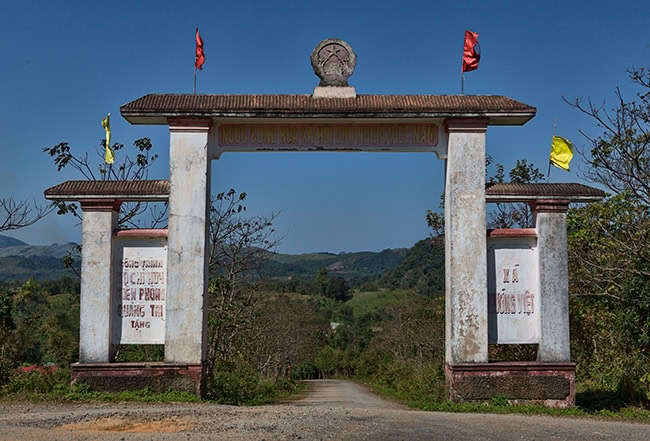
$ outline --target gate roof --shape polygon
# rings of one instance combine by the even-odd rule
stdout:
[[[120,107],[122,116],[132,124],[168,124],[168,118],[327,118],[357,118],[380,119],[409,118],[487,118],[490,125],[522,125],[535,116],[536,108],[508,97],[495,95],[358,95],[354,98],[314,98],[310,95],[205,95],[183,94],[149,94]]]

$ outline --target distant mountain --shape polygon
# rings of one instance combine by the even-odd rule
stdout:
[[[15,256],[19,256],[27,258],[36,257],[45,257],[62,258],[67,255],[69,251],[73,252],[76,249],[77,245],[73,242],[65,244],[37,245],[31,245],[11,246],[0,248],[0,257]]]
[[[263,270],[265,276],[273,278],[284,278],[291,277],[313,279],[320,269],[326,268],[330,274],[342,276],[351,282],[362,282],[376,278],[400,265],[409,252],[407,248],[387,249],[380,252],[354,252],[337,254],[322,252],[293,255],[277,253],[268,253],[267,260]],[[12,240],[6,242],[8,246],[0,247],[0,280],[22,280],[30,278],[40,280],[57,278],[62,275],[71,275],[71,270],[64,268],[62,259],[71,252],[75,255],[77,245],[73,243],[41,246],[30,246],[21,241],[11,242],[15,239],[0,237]]]
[[[0,235],[0,249],[5,247],[22,246],[28,245],[28,244],[24,242],[14,238],[2,235]]]
[[[33,246],[9,237],[0,235],[0,281],[7,280],[25,280],[31,278],[38,280],[44,280],[55,279],[63,275],[72,275],[70,269],[66,269],[63,264],[63,258],[70,252],[75,254],[77,245],[73,243],[38,246]]]
[[[331,274],[339,275],[349,280],[361,279],[380,275],[398,265],[407,254],[408,248],[388,249],[379,252],[355,252],[335,254],[322,252],[293,255],[276,253],[269,254],[264,273],[271,277],[288,277],[313,278],[319,270],[325,268]]]
[[[30,257],[14,256],[5,256],[0,258],[0,281],[17,280],[23,281],[28,279],[43,280],[53,280],[65,275],[70,276],[75,276],[71,270],[64,267],[63,259],[46,256],[34,256]]]

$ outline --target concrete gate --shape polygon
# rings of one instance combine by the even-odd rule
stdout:
[[[211,164],[224,152],[297,151],[431,152],[445,161],[446,331],[446,360],[449,397],[454,400],[481,400],[499,394],[515,400],[533,400],[564,406],[573,404],[575,364],[570,363],[569,338],[566,212],[569,203],[600,200],[603,192],[580,184],[498,184],[485,187],[486,130],[492,125],[522,125],[535,116],[536,108],[504,96],[424,95],[359,95],[346,83],[357,59],[350,47],[342,40],[328,39],[319,44],[312,55],[312,64],[321,81],[311,95],[221,95],[149,94],[120,107],[122,116],[132,124],[168,125],[170,133],[170,181],[69,181],[44,191],[49,200],[79,200],[83,211],[80,362],[72,366],[73,377],[105,390],[147,384],[155,389],[177,387],[201,393],[207,342],[207,254]],[[117,230],[116,214],[124,201],[169,201],[168,230]],[[534,229],[486,231],[486,202],[525,202],[531,204],[536,220]],[[164,343],[164,363],[113,363],[113,346],[122,343]],[[539,361],[532,363],[488,363],[488,343],[538,343]],[[509,290],[517,284],[526,285],[526,291]]]

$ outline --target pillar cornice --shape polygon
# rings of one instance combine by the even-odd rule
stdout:
[[[565,213],[568,211],[568,207],[571,201],[570,200],[556,199],[540,199],[531,202],[530,205],[533,211],[537,213]]]
[[[86,212],[90,211],[99,212],[108,212],[110,211],[119,212],[121,205],[122,201],[115,199],[83,199],[79,201],[82,211]]]
[[[168,123],[170,132],[208,133],[210,131],[213,124],[213,120],[209,118],[168,118]]]
[[[444,125],[447,133],[459,132],[466,133],[485,133],[489,122],[488,118],[446,118],[444,121]]]

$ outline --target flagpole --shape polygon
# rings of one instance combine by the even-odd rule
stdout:
[[[461,95],[464,95],[464,71],[462,71],[461,78]]]
[[[548,183],[550,179],[551,165],[550,154],[549,156],[549,161],[547,177],[547,183]],[[556,133],[557,122],[558,122],[557,118],[555,118],[554,125],[553,133],[553,137],[555,137]]]
[[[196,65],[195,63],[194,70],[194,83],[193,92],[196,96],[196,80],[197,72]]]

